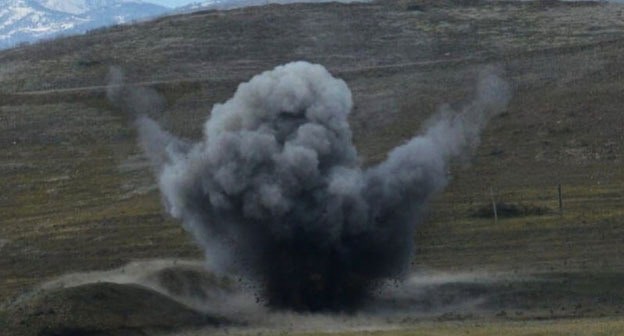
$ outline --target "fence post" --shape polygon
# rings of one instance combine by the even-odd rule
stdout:
[[[558,185],[558,194],[559,208],[559,212],[560,216],[563,216],[563,210],[562,193],[562,187],[560,182]]]
[[[490,193],[492,204],[494,216],[495,222],[496,225],[498,220],[497,211],[497,207],[493,191],[493,190],[490,186]]]

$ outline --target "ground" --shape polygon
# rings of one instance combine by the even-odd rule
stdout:
[[[88,34],[0,52],[0,243],[0,301],[6,302],[0,317],[13,315],[16,300],[45,282],[67,273],[111,269],[135,260],[173,258],[198,260],[204,257],[186,232],[164,212],[149,166],[137,145],[131,118],[107,102],[105,86],[110,65],[123,68],[127,81],[156,89],[165,97],[166,109],[160,120],[171,132],[190,138],[198,138],[212,105],[230,98],[238,83],[284,62],[303,59],[324,64],[334,75],[344,79],[354,93],[354,109],[350,119],[356,146],[365,164],[381,161],[389,150],[417,133],[425,120],[445,102],[459,107],[473,92],[478,72],[487,67],[502,74],[513,86],[513,98],[507,111],[490,122],[477,152],[452,166],[450,186],[433,199],[417,231],[414,272],[513,274],[519,279],[528,276],[555,277],[562,286],[537,288],[525,285],[527,307],[501,304],[484,316],[443,315],[402,324],[389,334],[451,334],[455,333],[496,334],[508,329],[510,334],[619,334],[624,327],[618,318],[624,299],[619,293],[624,273],[624,212],[623,203],[624,114],[620,111],[624,101],[624,63],[620,56],[624,50],[624,6],[602,3],[451,1],[437,2],[412,0],[349,4],[303,4],[247,8],[225,12],[202,12],[94,31]],[[487,211],[493,201],[523,209],[495,219]],[[556,294],[559,306],[540,309],[546,289]],[[516,322],[516,311],[536,313]],[[557,186],[561,185],[563,208],[559,209]]]

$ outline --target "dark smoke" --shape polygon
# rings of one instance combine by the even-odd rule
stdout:
[[[204,127],[204,139],[190,146],[163,130],[150,118],[140,117],[138,122],[142,145],[157,167],[159,185],[168,211],[174,217],[180,219],[204,249],[208,260],[217,268],[241,274],[259,283],[262,296],[270,306],[305,311],[332,310],[344,311],[355,309],[382,280],[401,277],[412,255],[413,236],[419,212],[429,197],[446,186],[449,160],[471,150],[478,144],[479,134],[490,117],[504,109],[509,98],[508,85],[493,74],[481,76],[474,101],[458,112],[445,108],[428,122],[423,133],[389,152],[387,160],[366,170],[360,166],[347,119],[352,107],[351,93],[344,81],[334,78],[324,67],[303,62],[294,62],[265,72],[240,85],[232,98],[225,103],[215,105]]]

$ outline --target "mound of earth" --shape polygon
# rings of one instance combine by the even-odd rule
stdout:
[[[201,268],[187,266],[183,267],[168,267],[153,273],[146,277],[145,281],[153,284],[167,293],[175,297],[182,298],[194,298],[201,301],[208,301],[216,298],[220,294],[229,294],[234,293],[238,289],[232,279],[224,276],[218,276]]]
[[[35,335],[45,336],[96,335],[148,335],[158,331],[168,331],[196,326],[225,324],[224,319],[200,313],[162,294],[142,286],[130,284],[100,283],[92,283],[73,287],[41,292],[9,307],[5,314],[6,323],[0,323],[0,335]]]

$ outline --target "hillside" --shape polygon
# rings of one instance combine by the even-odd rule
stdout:
[[[459,105],[470,97],[479,70],[493,66],[512,84],[514,94],[508,111],[494,119],[487,128],[478,151],[467,161],[456,163],[451,172],[453,179],[447,190],[433,200],[417,236],[414,269],[450,272],[514,272],[518,274],[568,274],[572,280],[590,274],[607,274],[609,285],[622,279],[624,228],[623,192],[624,128],[624,62],[620,56],[624,50],[622,5],[589,2],[439,1],[402,0],[370,3],[274,5],[179,15],[133,25],[116,27],[0,52],[0,190],[0,299],[11,298],[43,281],[69,272],[108,269],[140,258],[202,258],[201,253],[179,225],[165,215],[149,168],[136,143],[136,135],[129,117],[106,101],[105,89],[110,65],[123,68],[127,81],[151,87],[165,96],[166,108],[160,120],[171,132],[196,139],[213,104],[227,100],[241,81],[281,63],[301,59],[325,65],[335,76],[345,79],[352,91],[355,107],[350,119],[356,145],[364,163],[380,162],[389,150],[418,132],[423,121],[445,103]],[[500,216],[496,223],[489,212],[492,196],[499,202]],[[600,314],[616,316],[623,302],[618,301]],[[559,213],[557,185],[563,190],[563,214]]]

